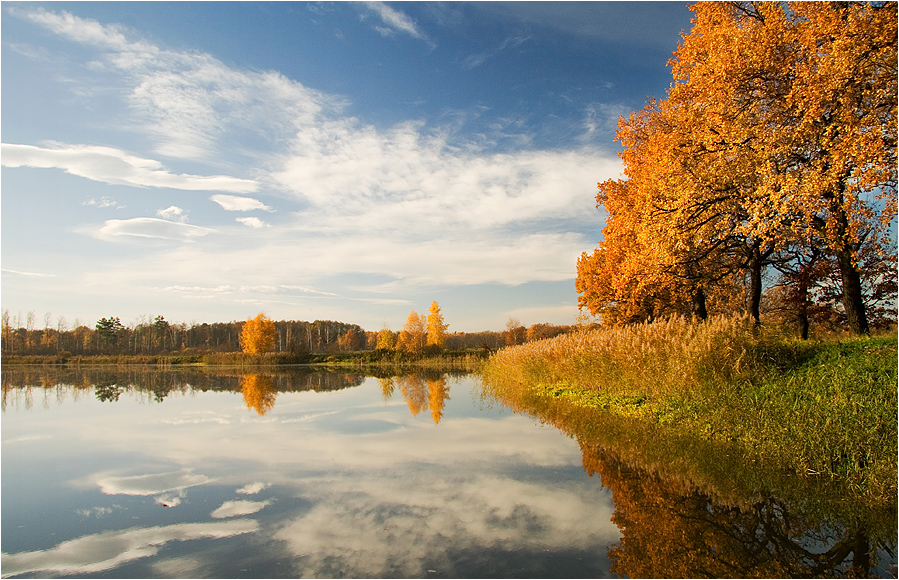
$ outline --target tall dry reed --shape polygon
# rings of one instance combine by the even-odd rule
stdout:
[[[523,383],[570,384],[615,395],[639,394],[649,397],[666,397],[688,392],[710,382],[727,382],[750,371],[775,341],[770,341],[772,330],[758,329],[746,316],[718,316],[699,323],[689,318],[675,317],[652,323],[578,331],[553,338],[504,349],[494,354],[484,371],[486,376],[500,376]]]

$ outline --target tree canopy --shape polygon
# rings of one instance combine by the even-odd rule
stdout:
[[[860,253],[864,248],[882,254],[889,243],[890,223],[896,216],[897,3],[723,2],[695,4],[693,26],[669,62],[674,79],[665,99],[653,100],[642,110],[620,120],[617,139],[621,144],[626,179],[600,182],[597,203],[609,213],[601,244],[592,255],[584,253],[578,261],[579,304],[612,323],[651,319],[659,314],[690,311],[704,318],[710,299],[722,311],[740,306],[759,321],[763,271],[768,265],[815,253],[831,256],[840,274],[840,301],[849,329],[858,334],[869,330]]]
[[[426,340],[427,346],[435,346],[442,349],[445,346],[446,338],[446,331],[450,325],[445,323],[439,306],[435,299],[431,304],[427,318],[427,335]]]
[[[250,318],[244,323],[240,337],[240,343],[244,353],[255,354],[267,353],[273,350],[276,342],[276,330],[275,323],[263,313],[259,313],[255,318]]]

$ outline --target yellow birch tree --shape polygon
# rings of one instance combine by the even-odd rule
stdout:
[[[400,343],[403,349],[411,353],[421,353],[426,345],[427,331],[427,320],[424,315],[420,315],[412,309],[398,341],[398,349]]]
[[[259,354],[269,352],[274,348],[276,337],[276,330],[275,323],[263,313],[259,313],[255,318],[249,318],[243,325],[240,337],[240,344],[244,353],[251,354]]]
[[[445,345],[446,335],[446,331],[449,325],[445,323],[439,306],[435,299],[429,309],[429,313],[427,317],[427,335],[426,342],[427,346],[435,346],[442,349]]]

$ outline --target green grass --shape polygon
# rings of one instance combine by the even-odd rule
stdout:
[[[360,369],[370,367],[404,369],[453,369],[475,371],[485,359],[482,350],[458,350],[430,351],[417,355],[396,351],[375,350],[340,353],[279,353],[247,354],[239,352],[221,353],[158,355],[74,355],[63,353],[56,355],[4,355],[2,364],[13,365],[68,366],[73,367],[104,365],[130,366],[135,365],[153,365],[157,366],[180,365],[225,366],[274,366],[307,365],[346,369]]]
[[[551,402],[600,411],[629,420],[639,429],[658,428],[728,446],[759,462],[806,477],[832,480],[854,495],[865,497],[877,503],[897,496],[897,340],[895,335],[809,342],[794,340],[774,329],[754,329],[746,318],[721,318],[697,324],[680,318],[654,324],[583,332],[503,350],[494,355],[483,368],[482,377],[488,391],[501,400],[515,399],[521,409]]]

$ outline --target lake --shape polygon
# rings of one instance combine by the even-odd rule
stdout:
[[[214,371],[149,369],[23,370],[2,368],[2,577],[187,578],[349,577],[561,577],[749,575],[789,576],[801,573],[895,575],[895,547],[856,522],[805,522],[789,516],[793,507],[765,493],[740,506],[622,460],[596,442],[578,438],[486,395],[475,376],[436,372],[378,377],[352,373],[321,373],[302,368],[249,373],[238,368]]]

